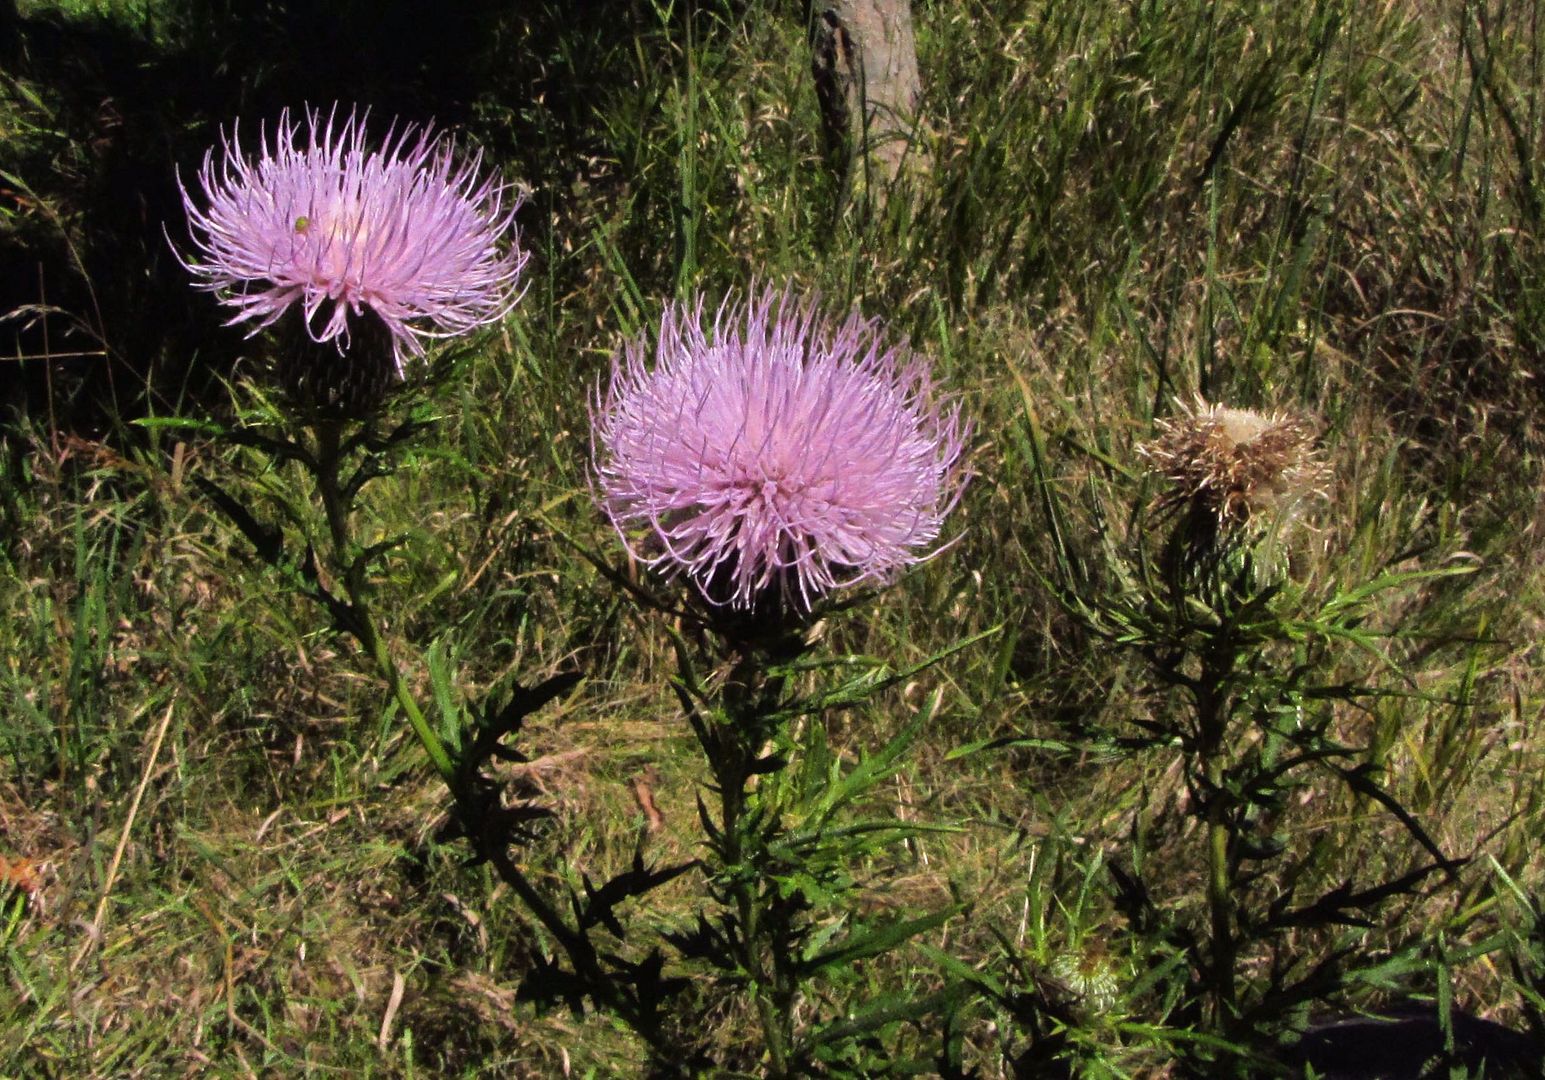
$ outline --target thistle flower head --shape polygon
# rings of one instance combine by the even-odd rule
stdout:
[[[512,221],[519,202],[495,174],[482,175],[480,154],[458,161],[453,145],[426,127],[392,126],[379,149],[367,149],[364,114],[352,111],[340,121],[336,107],[325,116],[309,109],[299,123],[285,110],[272,131],[261,129],[255,159],[244,151],[237,126],[207,153],[198,174],[198,196],[182,188],[195,252],[184,267],[234,311],[229,323],[251,323],[253,334],[297,308],[311,341],[334,342],[341,353],[351,344],[351,321],[368,314],[379,320],[389,334],[398,374],[405,355],[422,355],[425,340],[456,336],[504,317],[517,298],[517,285],[527,257],[519,248]],[[507,250],[501,250],[501,237],[512,236]]]
[[[961,458],[969,427],[936,395],[926,361],[886,341],[880,324],[853,314],[838,324],[821,317],[815,301],[765,287],[739,303],[726,302],[706,328],[703,304],[670,306],[662,317],[652,366],[646,338],[633,339],[614,360],[610,382],[594,403],[592,422],[597,500],[631,552],[649,566],[689,577],[709,603],[748,611],[777,606],[805,613],[824,593],[859,582],[884,580],[935,552],[944,519],[959,499],[967,474]]]
[[[1084,1010],[1095,1015],[1112,1012],[1121,990],[1116,972],[1102,950],[1087,947],[1083,950],[1058,953],[1050,966],[1050,973]]]
[[[1269,414],[1211,405],[1198,398],[1175,418],[1159,421],[1160,436],[1138,449],[1153,470],[1169,483],[1156,502],[1160,510],[1190,508],[1211,517],[1221,533],[1292,512],[1305,500],[1320,493],[1327,479],[1327,466],[1314,455],[1314,430],[1306,418],[1285,414]]]

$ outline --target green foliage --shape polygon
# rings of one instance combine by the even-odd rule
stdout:
[[[1131,535],[1113,545],[1132,554],[1104,571],[1100,590],[1087,593],[1067,570],[1056,584],[1064,602],[1097,637],[1142,656],[1153,679],[1156,698],[1147,717],[1133,719],[1143,734],[1128,745],[1177,754],[1198,841],[1205,844],[1207,921],[1196,926],[1176,925],[1169,932],[1199,974],[1187,995],[1205,1003],[1206,1030],[1247,1047],[1278,1029],[1292,1009],[1338,991],[1357,962],[1355,948],[1294,962],[1272,946],[1288,930],[1372,926],[1375,909],[1395,897],[1416,893],[1436,870],[1453,876],[1458,870],[1408,809],[1383,786],[1382,770],[1340,734],[1345,711],[1396,693],[1443,705],[1417,689],[1387,686],[1390,677],[1411,684],[1387,654],[1402,635],[1369,621],[1423,585],[1472,572],[1470,565],[1378,574],[1370,580],[1304,587],[1278,559],[1259,566],[1263,547],[1284,542],[1255,523],[1219,526],[1206,508],[1172,514],[1157,560],[1140,509]],[[1316,882],[1327,852],[1318,842],[1295,846],[1288,831],[1290,803],[1316,781],[1344,784],[1357,798],[1391,814],[1424,851],[1421,860],[1374,885],[1359,883],[1350,876],[1324,887]],[[1140,869],[1124,887],[1145,906],[1159,903]],[[1266,978],[1247,984],[1240,976],[1269,954]],[[1302,895],[1306,885],[1323,891],[1311,899]],[[1372,657],[1373,668],[1354,663],[1361,656]],[[1134,920],[1146,923],[1154,912],[1141,911]]]
[[[697,675],[693,647],[676,634],[679,696],[708,763],[718,807],[698,803],[707,853],[703,864],[712,905],[692,931],[671,937],[684,958],[717,969],[723,986],[743,991],[758,1011],[769,1076],[805,1075],[819,1062],[843,1075],[873,1075],[897,1068],[895,1043],[871,1044],[879,1030],[924,1021],[960,994],[957,987],[925,993],[877,992],[861,975],[867,961],[887,957],[918,936],[935,931],[968,908],[961,903],[922,914],[866,919],[855,910],[866,884],[859,876],[879,878],[901,844],[950,828],[866,813],[878,786],[892,779],[941,701],[937,692],[885,745],[846,768],[829,745],[824,726],[829,714],[861,704],[889,682],[883,665],[859,656],[811,663],[797,644],[780,643],[778,654],[732,639],[707,650],[708,657],[730,665],[715,692]],[[861,670],[834,688],[800,688],[798,675],[857,667]],[[811,998],[838,1003],[834,1017],[821,1008],[801,1024],[795,1005]],[[918,664],[907,675],[918,674],[975,641],[951,648]]]
[[[960,542],[883,599],[829,617],[818,664],[793,667],[773,749],[789,766],[755,777],[757,821],[777,823],[751,876],[766,903],[797,906],[788,969],[814,988],[793,1010],[794,1042],[814,1072],[995,1074],[1068,1066],[1092,1076],[1143,1076],[1228,1051],[1204,1015],[1208,852],[1186,777],[1195,694],[1156,677],[1156,641],[1192,658],[1224,641],[1215,672],[1229,690],[1221,789],[1241,858],[1239,998],[1251,1036],[1289,1035],[1313,1013],[1439,998],[1520,1027],[1540,1021],[1540,715],[1537,370],[1545,324],[1539,221],[1540,44],[1536,4],[915,2],[924,86],[917,171],[869,224],[835,216],[796,4],[755,2],[471,5],[403,34],[406,4],[314,6],[157,1],[141,4],[23,4],[19,27],[0,27],[0,213],[7,377],[0,378],[0,856],[35,861],[41,899],[0,909],[0,1073],[26,1075],[226,1074],[631,1075],[650,1051],[613,1013],[537,1007],[531,989],[580,987],[562,937],[446,834],[445,790],[332,614],[292,590],[328,530],[319,504],[293,500],[305,465],[213,434],[263,422],[259,400],[227,409],[219,380],[251,347],[188,290],[165,245],[181,235],[172,165],[188,174],[219,123],[340,96],[415,118],[436,115],[534,189],[521,219],[536,269],[517,315],[420,403],[427,428],[358,499],[353,553],[322,576],[360,565],[393,664],[439,740],[530,816],[515,868],[627,987],[662,991],[706,961],[653,962],[648,944],[712,918],[699,873],[660,874],[710,856],[695,804],[714,779],[669,687],[679,659],[665,620],[636,618],[608,537],[587,504],[587,400],[612,348],[680,293],[785,277],[890,320],[964,397],[980,431]],[[1315,411],[1335,478],[1286,584],[1267,595],[1228,576],[1199,605],[1175,600],[1156,564],[1136,557],[1137,441],[1194,391],[1224,403]],[[744,980],[719,969],[673,998],[694,1021],[672,1047],[762,1069],[760,1021]],[[1068,981],[1099,962],[1118,984],[1104,1009]],[[1420,836],[1459,867],[1391,892],[1381,887],[1436,861]],[[942,650],[1002,624],[1003,635],[928,666]],[[160,756],[150,736],[173,708]]]

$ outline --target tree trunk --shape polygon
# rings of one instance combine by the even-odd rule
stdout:
[[[850,198],[864,210],[880,206],[905,162],[916,156],[913,135],[921,89],[909,0],[813,0],[809,26],[813,76],[821,107],[828,150],[843,187],[844,203]]]

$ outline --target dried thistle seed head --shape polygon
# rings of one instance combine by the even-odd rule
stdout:
[[[1160,436],[1138,449],[1153,470],[1168,483],[1156,502],[1160,512],[1190,508],[1211,514],[1221,529],[1237,528],[1291,513],[1307,499],[1323,495],[1329,469],[1315,454],[1313,425],[1304,417],[1281,413],[1271,414],[1211,405],[1199,398],[1174,418],[1158,421]]]

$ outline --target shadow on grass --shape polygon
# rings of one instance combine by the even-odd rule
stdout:
[[[569,182],[597,152],[595,110],[629,83],[636,69],[624,56],[659,19],[645,0],[590,4],[480,0],[434,5],[418,0],[159,0],[142,13],[74,14],[43,4],[0,7],[0,122],[11,131],[0,151],[0,312],[0,356],[16,376],[0,380],[0,424],[29,415],[52,427],[99,435],[124,417],[189,408],[245,349],[241,332],[222,328],[219,307],[193,289],[167,243],[186,241],[175,170],[189,176],[232,118],[273,119],[284,107],[360,103],[381,120],[430,121],[486,148],[510,177],[539,188]],[[540,238],[542,221],[522,221],[528,239]]]

